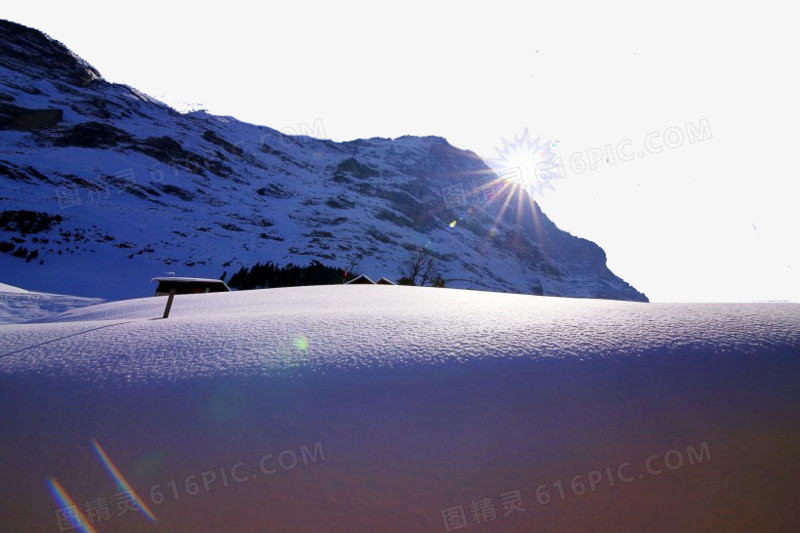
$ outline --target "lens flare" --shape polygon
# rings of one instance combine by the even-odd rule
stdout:
[[[155,523],[157,520],[144,501],[133,489],[105,452],[97,442],[93,439],[92,443],[95,450],[102,463],[119,488],[124,492],[129,493],[138,506],[151,522]]]
[[[304,351],[308,349],[309,343],[308,339],[304,336],[301,335],[293,339],[293,343],[295,347],[299,350]]]
[[[488,236],[489,240],[498,236],[497,228],[502,226],[509,213],[514,213],[515,219],[512,223],[519,227],[531,220],[539,242],[544,240],[538,208],[534,199],[535,194],[542,194],[545,188],[554,189],[550,181],[563,177],[563,166],[553,150],[560,141],[540,141],[539,136],[531,142],[527,127],[522,136],[515,136],[513,143],[502,138],[503,146],[495,149],[498,157],[484,158],[484,162],[494,171],[494,178],[474,189],[471,193],[482,193],[487,205],[495,203],[499,204],[493,225]]]
[[[72,499],[58,481],[53,478],[48,478],[47,482],[54,498],[61,509],[66,508],[74,509],[76,515],[65,513],[64,517],[68,518],[74,529],[88,533],[97,533],[86,517],[82,512],[79,507]]]
[[[554,190],[551,181],[560,177],[554,151],[559,141],[541,141],[539,136],[531,142],[527,127],[521,136],[516,136],[512,142],[502,138],[503,147],[494,147],[498,157],[486,158],[485,162],[495,171],[505,185],[517,187],[524,189],[531,195],[542,195],[546,188]]]

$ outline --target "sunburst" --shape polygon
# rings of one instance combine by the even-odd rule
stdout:
[[[502,138],[503,147],[495,147],[496,157],[484,159],[488,166],[505,182],[512,186],[522,188],[532,196],[542,196],[546,189],[554,190],[551,181],[555,174],[556,158],[555,149],[558,141],[543,141],[538,136],[534,141],[530,140],[527,127],[521,136],[516,136],[512,142]]]
[[[516,224],[521,224],[524,219],[525,204],[529,206],[537,235],[541,233],[538,214],[534,199],[534,195],[542,196],[545,189],[555,190],[550,181],[556,174],[557,164],[555,151],[558,141],[541,141],[539,136],[531,142],[527,127],[523,134],[514,138],[511,142],[503,139],[503,146],[495,149],[497,157],[483,159],[485,163],[494,171],[497,177],[482,186],[483,189],[493,191],[492,197],[488,200],[489,204],[500,200],[501,205],[491,230],[496,234],[503,216],[516,195]]]

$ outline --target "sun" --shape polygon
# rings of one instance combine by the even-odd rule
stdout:
[[[503,139],[503,146],[495,149],[498,157],[482,158],[487,166],[494,171],[495,178],[478,186],[470,193],[475,194],[482,193],[488,204],[499,203],[495,220],[487,237],[493,238],[499,234],[500,225],[510,206],[515,203],[515,223],[519,226],[525,219],[526,206],[530,211],[533,229],[541,242],[543,238],[539,212],[534,198],[536,194],[542,196],[545,189],[554,189],[550,181],[563,175],[558,171],[563,170],[555,152],[558,141],[541,141],[539,136],[531,142],[527,127],[521,136],[516,136],[512,142]]]
[[[558,141],[541,141],[539,136],[531,142],[527,127],[521,136],[516,136],[512,142],[502,138],[503,146],[494,148],[498,156],[484,159],[488,166],[493,169],[504,185],[511,187],[524,189],[532,196],[542,196],[546,189],[554,190],[551,180],[557,176],[556,169],[556,155],[554,150],[557,145]]]

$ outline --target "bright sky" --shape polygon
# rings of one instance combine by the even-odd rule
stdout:
[[[606,250],[611,269],[655,301],[741,301],[774,299],[800,301],[800,265],[797,150],[800,119],[799,35],[794,18],[777,3],[665,2],[660,3],[407,1],[394,3],[341,1],[291,2],[48,2],[28,0],[5,5],[1,16],[43,30],[94,65],[108,81],[129,84],[182,110],[196,107],[292,133],[312,133],[336,140],[411,135],[439,135],[486,158],[527,129],[531,136],[557,142],[555,151],[564,163],[564,175],[535,198],[560,228],[596,242]]]

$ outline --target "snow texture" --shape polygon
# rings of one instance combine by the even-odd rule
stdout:
[[[177,296],[169,319],[161,319],[166,296],[111,302],[72,310],[34,323],[0,326],[0,505],[0,529],[7,531],[56,531],[58,507],[44,480],[55,478],[78,504],[107,501],[111,510],[108,520],[96,524],[98,531],[209,531],[443,532],[443,510],[463,506],[468,526],[477,527],[469,506],[480,500],[496,510],[495,518],[479,524],[492,531],[794,531],[800,524],[796,503],[798,424],[800,412],[800,306],[792,304],[704,305],[652,304],[544,297],[401,286],[346,285]],[[91,448],[96,439],[158,519],[151,525],[139,512],[117,513],[116,488]],[[524,510],[505,515],[502,495],[519,491]],[[646,471],[646,460],[655,454],[660,473]],[[622,482],[616,472],[621,464],[631,480]],[[320,445],[314,462],[302,454]],[[589,473],[603,481],[588,488]]]
[[[0,283],[0,324],[20,323],[67,311],[72,309],[100,303],[104,300],[96,298],[89,298],[67,295],[33,292],[5,284]]]
[[[27,293],[28,291],[24,289],[10,285],[2,283],[0,283],[0,293]]]
[[[326,372],[338,370],[467,362],[478,359],[602,358],[621,359],[653,353],[667,354],[678,351],[751,352],[797,345],[800,305],[718,305],[644,304],[608,301],[564,299],[472,291],[395,286],[349,285],[261,290],[176,297],[169,320],[160,319],[167,299],[156,297],[108,303],[68,311],[55,317],[38,320],[42,324],[4,327],[0,349],[0,369],[11,374],[35,373],[98,382],[145,382],[188,379],[199,376],[248,376],[290,371]]]

